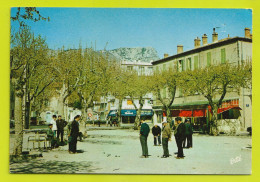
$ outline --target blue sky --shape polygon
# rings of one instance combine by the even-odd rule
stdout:
[[[197,36],[201,38],[203,34],[208,34],[208,43],[212,42],[211,38],[214,27],[221,27],[216,29],[219,35],[219,39],[226,38],[228,34],[232,37],[237,36],[244,37],[244,28],[247,27],[252,30],[252,11],[247,9],[163,9],[117,8],[38,8],[42,16],[46,17],[50,16],[50,21],[40,21],[35,23],[29,22],[28,23],[35,34],[40,34],[46,38],[49,48],[56,49],[61,48],[63,45],[67,48],[77,48],[80,41],[83,47],[95,45],[97,50],[106,48],[108,50],[124,47],[153,47],[157,50],[159,58],[162,58],[164,53],[171,55],[176,54],[177,50],[177,45],[180,44],[184,46],[184,51],[194,48],[194,40]],[[15,14],[17,8],[11,8],[11,17]],[[17,29],[17,22],[11,22],[12,28]]]

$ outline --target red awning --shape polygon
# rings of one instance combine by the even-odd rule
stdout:
[[[172,110],[172,117],[179,117],[177,116],[182,117],[205,117],[206,115],[206,109],[195,109],[193,110]]]
[[[219,108],[217,113],[219,114],[229,110],[231,109],[235,109],[242,110],[240,107],[236,106],[227,106],[229,107],[225,107]],[[209,112],[213,113],[212,112],[210,105],[209,107],[208,105]]]
[[[206,109],[196,109],[194,110],[193,111],[193,117],[206,117]]]
[[[223,108],[219,108],[218,110],[218,114],[221,113],[222,113],[231,109],[235,109],[242,110],[240,107],[234,106],[228,106],[230,107]]]

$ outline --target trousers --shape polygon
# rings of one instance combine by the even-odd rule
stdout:
[[[147,140],[147,136],[145,136],[141,135],[140,137],[140,141],[142,149],[142,155],[144,156],[148,156],[148,151]]]

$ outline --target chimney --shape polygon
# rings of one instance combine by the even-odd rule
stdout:
[[[215,32],[215,28],[213,28],[212,41],[213,43],[218,41],[218,33]]]
[[[200,47],[201,41],[198,37],[195,39],[194,40],[194,44],[195,48]]]
[[[245,38],[250,38],[250,28],[245,28]]]
[[[183,51],[183,45],[177,45],[177,54],[184,52]]]
[[[170,57],[169,56],[169,54],[165,53],[164,54],[164,58]]]
[[[205,33],[202,37],[202,43],[203,45],[207,45],[207,35]]]

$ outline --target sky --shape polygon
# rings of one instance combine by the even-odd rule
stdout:
[[[63,46],[66,48],[78,48],[80,42],[83,47],[93,46],[98,50],[110,50],[123,47],[151,47],[155,48],[160,58],[163,58],[163,54],[166,53],[173,55],[177,53],[177,45],[184,45],[184,52],[194,48],[194,39],[197,37],[201,38],[203,34],[208,34],[208,43],[212,43],[212,36],[213,28],[217,26],[216,31],[220,39],[225,38],[229,35],[231,37],[239,36],[244,38],[244,28],[247,27],[252,30],[252,10],[248,9],[198,9],[150,8],[61,8],[37,8],[43,17],[50,17],[50,21],[26,22],[31,26],[31,30],[37,35],[39,34],[45,38],[50,49],[57,49]],[[11,28],[16,31],[19,23],[11,21]],[[17,10],[16,8],[11,8],[11,16],[14,16]]]

